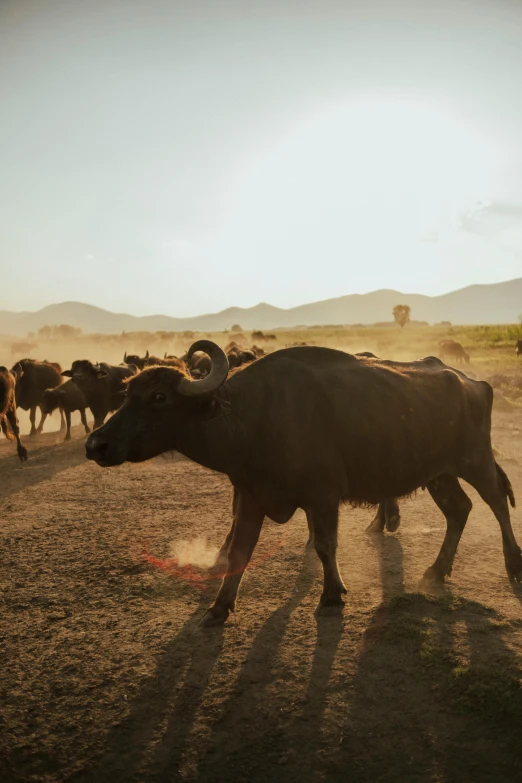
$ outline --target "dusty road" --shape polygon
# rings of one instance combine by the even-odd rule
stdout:
[[[504,570],[499,528],[488,508],[469,489],[474,505],[446,591],[435,598],[418,593],[418,580],[435,558],[443,538],[444,520],[426,492],[403,504],[400,531],[376,541],[365,534],[371,511],[342,509],[340,529],[340,567],[349,589],[343,617],[315,617],[322,578],[314,552],[303,552],[308,530],[302,513],[284,527],[266,522],[253,564],[244,578],[237,609],[223,629],[204,629],[198,624],[218,584],[210,579],[208,595],[187,571],[173,574],[144,559],[143,552],[164,560],[179,541],[204,540],[212,547],[221,544],[230,522],[231,491],[226,479],[185,461],[162,457],[145,464],[102,470],[84,460],[81,432],[76,428],[74,441],[62,445],[54,433],[27,442],[31,461],[20,467],[11,444],[0,441],[1,612],[0,617],[0,781],[173,783],[177,781],[305,781],[513,782],[522,780],[522,592],[511,589]],[[522,506],[522,414],[496,414],[493,440]],[[516,534],[522,544],[522,515],[519,507],[512,515]]]

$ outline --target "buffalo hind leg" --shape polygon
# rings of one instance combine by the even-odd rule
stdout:
[[[397,498],[388,498],[379,504],[377,512],[375,517],[367,529],[367,533],[378,533],[383,532],[385,527],[390,532],[396,532],[400,524],[400,513]]]
[[[86,435],[87,433],[88,435],[91,431],[90,427],[88,425],[86,417],[86,413],[85,408],[81,408],[80,411],[81,421],[84,427]],[[70,430],[70,423],[68,423],[69,432]]]
[[[29,413],[30,422],[31,426],[30,432],[30,436],[36,435],[37,434],[36,421],[36,407],[31,407]]]
[[[341,607],[345,605],[341,595],[348,593],[339,572],[336,555],[337,549],[338,513],[338,505],[329,505],[311,509],[311,516],[313,527],[315,548],[323,566],[324,577],[323,592],[320,599],[319,611],[332,607]]]
[[[234,519],[228,551],[228,569],[214,603],[207,612],[202,622],[207,626],[223,624],[234,609],[238,590],[243,574],[250,560],[259,537],[264,518],[264,513],[256,500],[246,489],[235,489],[234,500]]]
[[[17,450],[18,456],[21,462],[27,461],[28,457],[28,453],[26,448],[22,444],[20,440],[19,434],[19,430],[16,413],[12,408],[11,410],[7,411],[6,416],[17,443]]]
[[[67,441],[71,439],[71,414],[69,410],[67,410],[66,412],[65,410],[66,426],[66,434],[64,440]]]
[[[472,502],[466,494],[455,477],[448,475],[442,475],[427,484],[429,493],[446,518],[447,527],[445,537],[439,554],[433,565],[425,571],[424,578],[427,582],[443,583],[445,576],[450,576],[456,551],[463,531],[472,507]]]
[[[61,423],[60,424],[60,432],[62,432],[67,429],[66,425],[66,421],[64,415],[64,409],[60,408]],[[69,432],[69,436],[70,434],[70,423],[68,428]]]
[[[44,424],[48,415],[47,413],[43,413],[41,409],[40,410],[40,421],[38,427],[36,431],[36,434],[40,434],[42,433]],[[36,408],[35,410],[35,418],[36,416]]]
[[[511,524],[508,503],[508,497],[513,508],[515,504],[513,492],[508,477],[500,466],[491,459],[491,465],[483,472],[477,472],[471,477],[466,476],[466,480],[476,489],[486,504],[490,507],[499,523],[501,530],[506,571],[511,583],[522,582],[522,555],[521,550],[515,538]]]

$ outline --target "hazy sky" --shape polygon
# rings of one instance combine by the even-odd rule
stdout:
[[[118,311],[190,315],[264,301],[284,307],[337,295],[386,288],[434,294],[477,282],[494,282],[522,276],[522,0],[457,0],[261,1],[177,0],[0,0],[0,256],[2,260],[1,309],[32,309],[63,300],[80,300]]]

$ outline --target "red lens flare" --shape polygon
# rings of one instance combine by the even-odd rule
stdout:
[[[225,577],[242,573],[246,567],[232,571],[225,572],[214,568],[207,568],[188,563],[182,564],[175,558],[156,558],[145,547],[141,553],[144,560],[154,567],[177,579],[181,580],[202,591],[206,590],[209,582],[220,581]],[[286,531],[280,538],[277,545],[258,557],[254,557],[247,566],[250,569],[265,562],[276,554],[282,547],[287,537]]]

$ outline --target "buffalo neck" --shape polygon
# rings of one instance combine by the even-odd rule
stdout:
[[[207,468],[229,475],[236,475],[241,472],[241,467],[245,462],[247,454],[247,446],[245,436],[233,410],[233,403],[226,388],[222,388],[216,397],[217,409],[212,415],[199,417],[187,421],[182,435],[176,447],[178,451],[182,453],[190,459]]]

